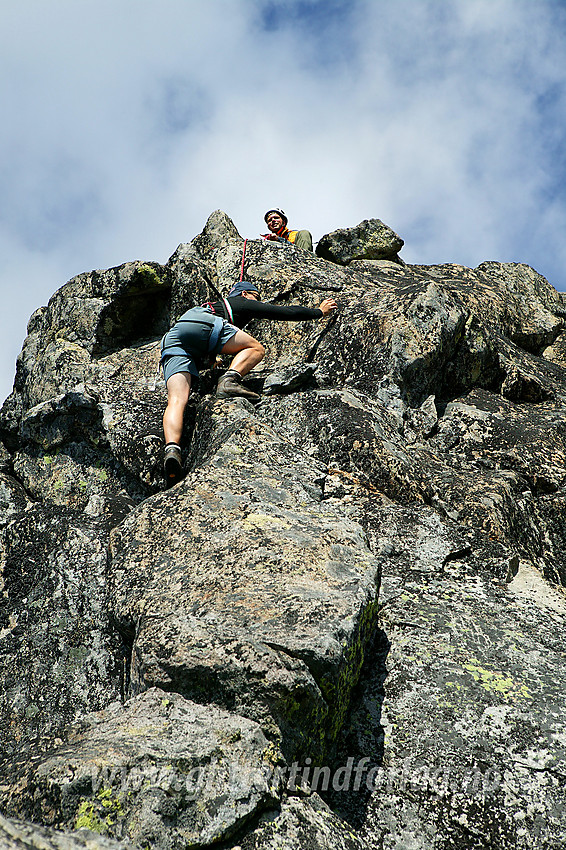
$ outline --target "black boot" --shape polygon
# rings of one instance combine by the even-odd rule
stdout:
[[[181,449],[176,443],[168,443],[165,448],[164,453],[164,470],[167,483],[167,487],[171,487],[183,478],[183,471]]]
[[[216,396],[222,399],[236,397],[241,397],[246,398],[251,401],[259,400],[261,396],[256,393],[249,390],[242,385],[242,376],[235,370],[228,370],[219,380],[217,386]]]

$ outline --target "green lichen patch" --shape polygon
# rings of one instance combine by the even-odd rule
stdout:
[[[101,788],[94,799],[83,799],[79,805],[74,824],[75,829],[85,828],[100,834],[114,833],[114,828],[118,818],[125,817],[121,801],[118,796],[113,796],[111,789]]]
[[[503,673],[487,669],[476,663],[468,663],[463,666],[471,675],[474,680],[487,692],[508,701],[530,700],[532,695],[528,687],[524,684],[516,681],[509,676]]]

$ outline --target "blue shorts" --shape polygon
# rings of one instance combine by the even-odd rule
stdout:
[[[199,373],[193,359],[187,355],[183,356],[179,355],[169,355],[162,358],[162,366],[166,384],[171,376],[177,373],[189,372],[193,378],[199,380]]]
[[[162,356],[162,366],[166,384],[171,376],[177,373],[185,372],[189,372],[193,378],[198,380],[199,376],[199,372],[195,358],[192,353],[183,346],[183,354],[178,353],[166,354]],[[231,339],[232,339],[240,329],[223,319],[223,326],[218,341],[217,350],[221,351],[222,347]]]

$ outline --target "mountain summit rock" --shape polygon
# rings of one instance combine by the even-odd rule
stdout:
[[[316,254],[265,240],[247,240],[244,277],[259,286],[263,300],[316,306],[324,296],[336,298],[340,309],[323,323],[256,323],[248,329],[266,346],[267,356],[248,378],[261,403],[215,399],[216,369],[206,370],[187,407],[182,445],[187,477],[168,491],[162,475],[164,382],[158,367],[160,337],[186,309],[216,298],[210,284],[225,292],[240,275],[244,242],[228,215],[216,210],[192,242],[180,245],[166,264],[140,260],[74,277],[31,317],[12,392],[0,412],[1,697],[0,844],[2,848],[182,850],[216,845],[234,850],[324,850],[476,848],[556,850],[566,842],[564,811],[566,562],[566,302],[550,283],[528,265],[488,261],[471,270],[459,265],[408,265],[398,256],[404,241],[377,218],[322,237]]]

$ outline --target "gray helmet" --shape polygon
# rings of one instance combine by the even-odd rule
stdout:
[[[278,208],[273,208],[268,210],[265,214],[264,219],[266,223],[269,215],[274,212],[281,216],[283,220],[285,225],[289,222],[285,213],[282,209]]]

